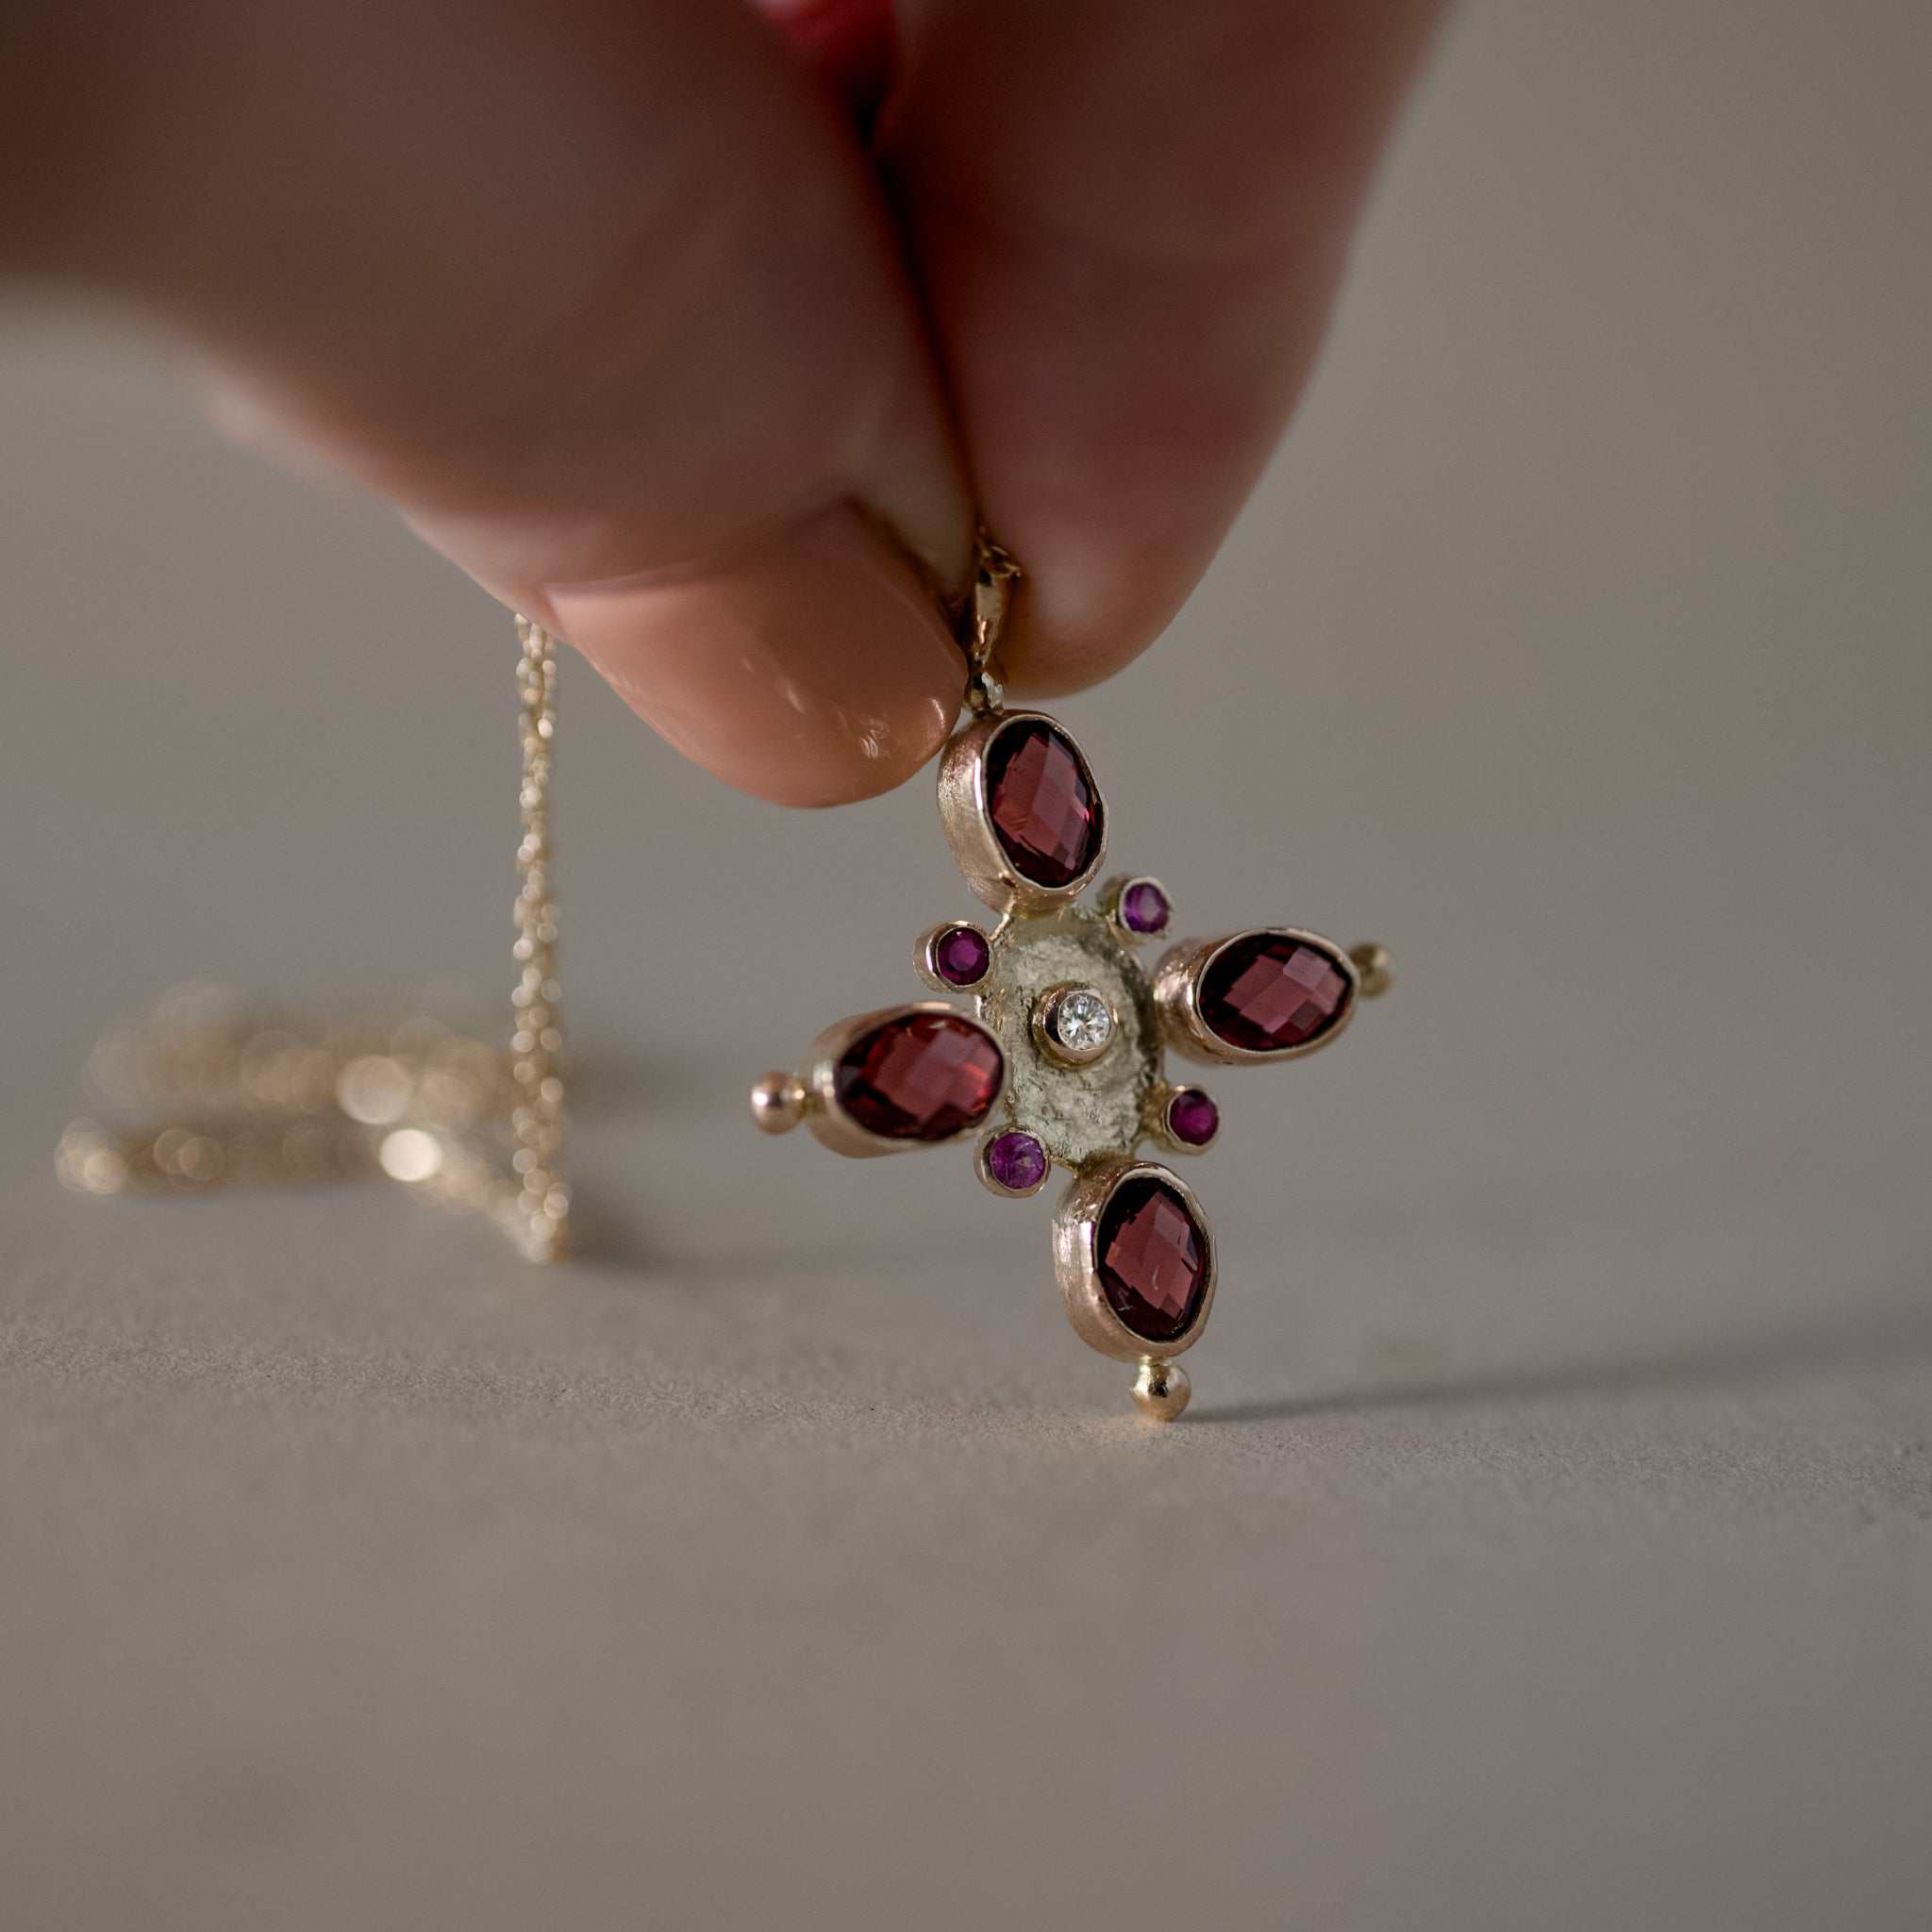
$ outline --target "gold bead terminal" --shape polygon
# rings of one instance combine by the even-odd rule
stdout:
[[[1175,1422],[1187,1408],[1191,1393],[1191,1381],[1186,1370],[1177,1363],[1149,1356],[1141,1361],[1132,1390],[1133,1399],[1142,1413],[1155,1421],[1164,1424]]]
[[[1365,998],[1376,998],[1387,992],[1393,984],[1392,958],[1388,947],[1376,942],[1362,942],[1349,949],[1349,957],[1359,975],[1359,994]]]
[[[806,1112],[807,1097],[803,1084],[793,1074],[773,1071],[761,1076],[751,1089],[750,1103],[755,1124],[761,1132],[775,1135],[790,1131],[800,1124]]]

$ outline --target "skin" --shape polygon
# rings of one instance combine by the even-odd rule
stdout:
[[[137,8],[100,0],[11,0],[0,24],[0,275],[88,294],[142,318],[193,359],[224,428],[293,464],[341,471],[392,501],[416,530],[493,592],[567,638],[675,747],[734,786],[786,805],[837,804],[887,791],[924,765],[954,722],[963,678],[943,609],[968,580],[975,508],[1028,572],[1005,661],[1016,692],[1059,694],[1104,679],[1157,638],[1206,567],[1285,426],[1316,352],[1375,158],[1440,9],[1425,0],[188,0]]]

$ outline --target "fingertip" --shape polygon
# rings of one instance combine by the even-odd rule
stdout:
[[[1048,542],[1041,553],[1050,560],[1025,577],[1024,594],[1016,600],[1000,662],[1005,685],[1014,696],[1045,699],[1074,693],[1104,682],[1134,661],[1162,635],[1189,595],[1204,566],[1197,558],[1146,555],[1127,560],[1109,554],[1083,566],[1081,547],[1070,541],[1057,547]]]
[[[724,782],[764,800],[798,808],[851,803],[887,791],[911,777],[933,757],[952,728],[963,692],[964,663],[934,593],[911,562],[857,508],[841,504],[711,567],[612,582],[548,586],[545,599],[564,635],[667,742]]]

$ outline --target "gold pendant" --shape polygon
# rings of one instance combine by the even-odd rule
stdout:
[[[1107,856],[1106,805],[1080,748],[1058,722],[1036,710],[1008,710],[991,670],[1017,569],[998,548],[984,542],[965,635],[973,716],[941,751],[938,780],[941,824],[969,889],[998,916],[991,930],[963,920],[931,928],[916,946],[917,972],[937,993],[972,995],[973,1017],[938,999],[872,1010],[825,1029],[796,1074],[767,1074],[751,1091],[757,1125],[776,1134],[801,1124],[834,1152],[864,1158],[971,1140],[982,1183],[1008,1198],[1038,1194],[1057,1164],[1074,1175],[1054,1218],[1053,1249],[1060,1293],[1074,1332],[1099,1352],[1138,1365],[1133,1399],[1148,1416],[1171,1422],[1187,1407],[1191,1381],[1175,1359],[1204,1334],[1217,1288],[1215,1241],[1195,1192],[1165,1164],[1139,1157],[1144,1140],[1171,1157],[1202,1153],[1215,1141],[1219,1111],[1203,1089],[1166,1078],[1165,1055],[1223,1066],[1300,1058],[1340,1037],[1361,1000],[1388,990],[1389,955],[1373,943],[1347,949],[1301,927],[1275,925],[1173,945],[1149,972],[1141,949],[1168,932],[1172,906],[1155,878],[1117,875],[1081,906]]]

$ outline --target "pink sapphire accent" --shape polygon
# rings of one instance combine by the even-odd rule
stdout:
[[[1006,856],[1022,877],[1041,887],[1058,889],[1072,884],[1091,869],[1099,851],[1102,822],[1100,799],[1077,749],[1064,733],[1046,720],[1025,718],[1008,726],[994,735],[986,758],[987,798],[993,829]]]
[[[1174,1139],[1188,1147],[1205,1147],[1215,1139],[1220,1124],[1218,1106],[1208,1093],[1197,1088],[1187,1088],[1174,1094],[1167,1110],[1167,1125]]]
[[[1127,1177],[1115,1188],[1101,1214],[1095,1239],[1100,1278],[1108,1303],[1124,1325],[1138,1338],[1156,1344],[1174,1341],[1190,1328],[1197,1317],[1208,1278],[1208,1242],[1174,1182],[1155,1174]]]
[[[1162,890],[1151,880],[1141,880],[1131,883],[1121,896],[1120,908],[1122,923],[1131,931],[1139,935],[1156,935],[1166,929],[1171,914],[1171,905]]]
[[[993,1037],[976,1023],[951,1013],[913,1013],[898,1015],[863,1034],[848,1047],[834,1068],[833,1088],[841,1106],[858,1125],[884,1139],[918,1141],[941,1141],[982,1122],[998,1095],[1004,1077],[1004,1058]]]
[[[1032,1134],[1011,1129],[997,1136],[987,1148],[986,1170],[1001,1188],[1019,1194],[1032,1191],[1044,1180],[1048,1168],[1048,1158],[1042,1145]]]
[[[1354,982],[1338,954],[1324,944],[1265,930],[1241,936],[1224,947],[1202,974],[1197,1004],[1201,1018],[1214,1034],[1236,1047],[1260,1055],[1308,1046],[1344,1020],[1354,999]]]
[[[933,945],[932,961],[938,975],[955,988],[970,988],[984,978],[991,962],[990,945],[984,934],[971,924],[961,924],[950,928],[940,935]]]

